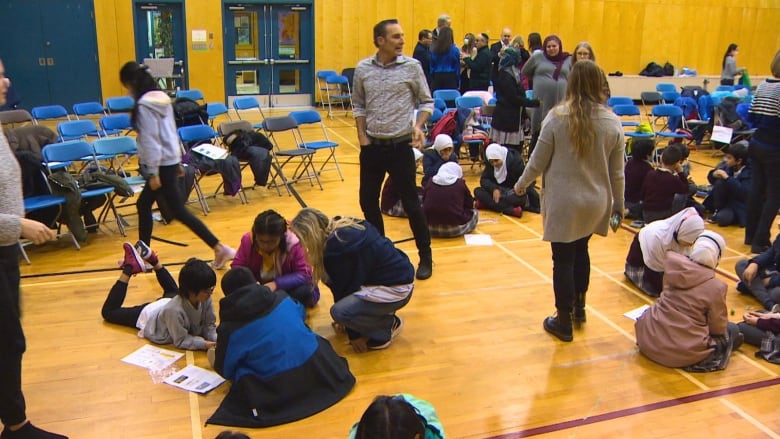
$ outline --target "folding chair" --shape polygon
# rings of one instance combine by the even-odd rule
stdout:
[[[461,97],[461,93],[457,90],[453,89],[441,89],[433,91],[433,97],[434,99],[438,98],[444,101],[447,109],[452,109],[456,108],[455,100],[459,97]]]
[[[103,157],[107,157],[108,163],[107,172],[112,172],[121,177],[132,187],[134,193],[140,192],[145,184],[145,179],[141,176],[131,176],[122,166],[128,162],[130,157],[136,154],[137,150],[136,142],[134,138],[127,136],[119,136],[96,139],[92,144],[99,161]],[[133,205],[136,203],[128,204],[124,204],[128,197],[125,197],[120,200],[121,205],[115,207],[119,208]],[[108,212],[105,206],[98,218],[100,218]],[[123,225],[128,225],[120,214],[119,219]],[[113,200],[118,194],[115,192],[110,195]]]
[[[224,143],[224,139],[232,133],[239,130],[246,131],[252,131],[253,129],[252,125],[249,121],[243,120],[223,122],[218,125],[218,133],[221,138],[222,136],[222,144],[224,148],[229,148],[227,144]],[[250,162],[239,159],[240,164],[240,168],[243,174],[244,169],[250,165]],[[251,187],[246,187],[254,189],[254,183]]]
[[[224,103],[220,102],[213,102],[207,104],[207,109],[209,124],[213,127],[214,120],[218,117],[223,115],[227,116],[227,120],[232,120],[227,107]]]
[[[178,98],[184,97],[185,98],[191,99],[195,101],[201,101],[201,103],[205,103],[205,99],[203,93],[198,89],[191,89],[187,90],[177,90],[175,97]]]
[[[329,70],[321,70],[316,72],[316,80],[317,84],[318,94],[320,105],[324,107],[326,104],[326,100],[328,84],[325,81],[326,78],[332,75],[338,75],[337,71]]]
[[[664,104],[672,104],[681,96],[679,92],[675,91],[665,91],[661,92],[662,99]]]
[[[84,102],[74,104],[72,108],[77,120],[81,119],[82,116],[98,116],[102,117],[108,115],[103,105],[98,102]]]
[[[129,96],[120,96],[118,97],[110,97],[106,99],[106,108],[110,114],[121,112],[129,112],[134,108],[135,102],[133,98]]]
[[[657,84],[656,85],[656,91],[660,93],[672,91],[676,91],[677,89],[674,83],[659,83]]]
[[[328,116],[333,119],[333,112],[332,108],[334,103],[339,103],[346,116],[352,109],[352,97],[348,77],[341,75],[332,75],[325,78],[325,81],[328,86],[327,90],[328,108]]]
[[[238,97],[233,100],[233,107],[237,115],[238,119],[243,119],[241,116],[241,111],[256,109],[258,110],[262,119],[265,119],[265,116],[262,110],[258,101],[255,97],[249,96],[245,96],[241,97]],[[263,120],[260,122],[252,125],[254,129],[258,130],[263,129]]]
[[[612,108],[613,112],[621,119],[621,124],[623,127],[630,126],[638,126],[641,121],[641,112],[639,108],[632,103],[628,104],[615,104]],[[627,120],[625,118],[631,118]],[[648,134],[650,133],[642,133],[644,134]],[[650,134],[650,137],[654,136]],[[636,119],[638,116],[638,120]]]
[[[61,141],[80,140],[84,139],[88,136],[98,137],[99,135],[98,128],[92,120],[84,119],[82,120],[75,120],[62,122],[57,125],[57,130]]]
[[[669,139],[669,143],[673,143],[675,141],[683,141],[689,137],[685,134],[680,134],[673,130],[678,120],[681,122],[683,115],[682,109],[672,104],[661,104],[653,107],[652,111],[653,119],[652,126],[655,131],[655,137]],[[661,125],[661,129],[656,129],[660,121]]]
[[[613,107],[617,105],[634,105],[634,104],[633,100],[629,97],[621,96],[613,96],[609,98],[607,102],[607,106],[612,107]]]
[[[82,141],[71,141],[62,143],[50,144],[44,147],[42,151],[43,160],[47,167],[48,173],[52,172],[53,167],[47,165],[53,162],[57,163],[89,160],[97,166],[99,165],[93,148],[89,143]],[[108,195],[106,215],[101,214],[104,223],[109,209],[114,215],[119,233],[125,237],[124,227],[113,202],[113,197],[109,195],[114,192],[114,187],[106,187],[97,189],[85,190],[81,192],[82,199],[86,199],[98,196]]]
[[[443,114],[447,109],[447,105],[445,101],[441,98],[436,97],[435,99],[434,97],[434,108],[440,110]]]
[[[31,111],[34,124],[38,124],[42,120],[61,120],[59,119],[71,120],[67,111],[62,105],[51,105],[47,106],[32,107]]]
[[[339,164],[335,155],[335,149],[340,145],[330,140],[327,134],[327,131],[319,113],[315,110],[304,110],[300,111],[294,111],[288,114],[296,121],[298,128],[293,131],[293,135],[299,148],[312,149],[316,151],[321,150],[328,150],[328,155],[317,172],[320,174],[325,170],[325,166],[332,160],[339,175],[342,181],[344,180]],[[321,138],[318,140],[313,140],[309,141],[305,140],[301,128],[302,125],[313,125],[318,126],[321,131]]]
[[[294,118],[289,116],[267,118],[263,122],[263,126],[275,148],[273,156],[271,181],[268,185],[275,187],[279,196],[281,196],[281,192],[279,188],[280,184],[284,185],[289,195],[292,196],[290,185],[304,179],[308,179],[313,187],[313,180],[316,180],[321,190],[323,189],[312,160],[316,150],[304,148],[286,149],[281,149],[277,134],[286,131],[295,131],[298,126]],[[284,175],[283,168],[295,158],[300,159],[290,180]],[[284,158],[284,162],[279,160],[280,156]]]
[[[219,145],[218,134],[214,129],[208,125],[192,125],[178,128],[179,137],[181,141],[182,149],[186,151],[185,145],[196,142],[207,143],[214,145]],[[204,194],[199,183],[205,177],[209,175],[218,175],[218,172],[202,172],[196,168],[195,188],[198,199],[205,216],[210,211]],[[238,196],[242,204],[248,204],[248,200],[242,188],[239,188]],[[217,194],[222,185],[218,185],[216,190],[212,197],[216,197]]]
[[[652,118],[651,107],[655,105],[662,104],[663,100],[661,93],[654,91],[648,91],[644,92],[641,92],[640,97],[642,104],[645,109],[645,113],[648,118]]]
[[[101,136],[110,136],[127,135],[133,130],[130,115],[126,113],[119,113],[117,114],[112,114],[101,118],[99,122],[101,129]]]
[[[31,114],[27,110],[21,109],[16,109],[14,110],[0,111],[0,125],[10,125],[12,129],[18,124],[34,123],[33,118]]]
[[[484,150],[484,140],[480,139],[468,139],[462,138],[462,144],[468,145],[469,155],[472,159],[472,167],[473,167],[475,163],[480,163],[480,158]],[[484,104],[483,98],[476,96],[460,96],[455,99],[457,110],[464,109],[469,109],[473,111],[476,109],[481,109]],[[458,147],[455,152],[460,156],[460,148]],[[476,161],[472,158],[476,157]]]

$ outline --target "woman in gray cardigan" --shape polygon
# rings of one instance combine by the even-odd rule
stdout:
[[[624,205],[624,137],[619,119],[605,105],[604,85],[606,78],[602,70],[593,62],[586,60],[575,64],[569,77],[565,100],[550,111],[543,123],[538,143],[522,175],[515,185],[515,192],[521,196],[539,175],[543,175],[542,192],[543,240],[551,242],[553,262],[553,285],[557,315],[545,318],[544,329],[564,341],[573,341],[572,320],[579,324],[585,321],[585,296],[589,284],[590,264],[588,250],[588,242],[592,234],[607,235],[611,215],[622,217]]]

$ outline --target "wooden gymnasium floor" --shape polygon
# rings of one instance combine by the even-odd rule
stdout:
[[[333,301],[327,289],[308,319],[313,330],[330,340],[338,352],[347,358],[358,383],[352,392],[336,406],[307,419],[278,427],[246,431],[252,437],[285,438],[343,438],[375,395],[407,392],[433,402],[450,438],[511,438],[537,434],[547,437],[780,437],[780,419],[775,402],[780,383],[780,367],[753,358],[754,348],[747,346],[735,353],[726,372],[691,374],[659,366],[637,353],[632,322],[623,313],[652,301],[623,280],[624,258],[635,231],[625,227],[606,238],[596,237],[591,241],[592,270],[586,324],[575,332],[574,343],[561,343],[543,331],[542,320],[553,311],[550,246],[541,240],[541,216],[530,213],[519,219],[482,211],[477,233],[491,235],[494,246],[466,247],[463,239],[433,239],[435,267],[432,279],[417,283],[413,300],[402,312],[406,328],[389,349],[356,355],[332,329],[328,310]],[[147,343],[130,330],[103,323],[99,314],[104,298],[117,277],[122,241],[138,239],[135,218],[130,216],[129,236],[123,239],[108,224],[78,252],[65,240],[28,250],[33,265],[22,264],[24,325],[28,340],[23,379],[31,419],[41,426],[79,438],[214,438],[224,427],[203,425],[227,392],[228,383],[202,397],[151,381],[146,370],[122,363],[121,358]],[[358,151],[353,120],[341,114],[327,123],[329,135],[341,144],[338,155],[346,181],[341,182],[334,171],[323,174],[323,191],[301,183],[296,186],[306,203],[331,215],[361,215],[358,203]],[[291,197],[262,188],[248,191],[250,203],[243,206],[237,198],[210,199],[211,212],[205,219],[195,205],[190,206],[223,241],[235,247],[260,210],[274,209],[291,219],[301,206]],[[189,244],[185,248],[153,241],[154,247],[176,277],[182,262],[190,257],[211,258],[213,253],[183,226],[155,224],[155,235]],[[719,276],[729,284],[728,303],[735,320],[758,303],[737,294],[732,274],[734,263],[750,251],[743,243],[743,229],[710,226],[724,234],[729,244],[720,266],[728,274]],[[132,278],[127,303],[134,304],[158,298],[160,291],[151,273]],[[708,167],[718,161],[706,150],[692,153],[695,180],[703,184]],[[406,219],[385,218],[388,236],[395,241],[412,237]],[[208,367],[204,352],[189,352],[176,366],[191,364]],[[464,174],[471,189],[477,184],[479,173],[464,163]],[[399,244],[416,265],[418,261],[413,241]],[[214,188],[219,178],[206,178],[205,188]],[[215,303],[223,296],[217,289]]]

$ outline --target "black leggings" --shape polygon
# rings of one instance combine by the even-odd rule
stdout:
[[[15,244],[11,246],[0,247],[0,332],[3,336],[0,340],[0,419],[5,426],[18,424],[26,419],[26,407],[24,398],[21,388],[22,355],[25,350],[25,339],[21,325],[19,307],[19,285],[20,279],[18,246]]]
[[[185,202],[178,183],[178,175],[179,164],[170,166],[160,166],[158,171],[161,184],[160,191],[171,210],[174,217],[183,223],[210,247],[214,247],[220,240],[207,228],[205,224],[193,215],[185,206]],[[137,201],[137,209],[139,217],[139,239],[149,245],[153,229],[152,206],[156,197],[156,191],[152,190],[150,186],[146,183]]]
[[[143,309],[149,302],[140,305],[129,307],[122,307],[125,299],[128,287],[128,283],[117,281],[110,291],[102,308],[101,312],[105,321],[112,323],[134,328]],[[159,284],[163,289],[163,298],[172,298],[177,294],[178,288],[176,282],[165,267],[154,271]]]
[[[590,264],[588,244],[591,234],[575,241],[566,243],[551,242],[553,262],[553,286],[555,297],[555,305],[559,314],[568,314],[572,312],[576,295],[586,293],[589,286]]]

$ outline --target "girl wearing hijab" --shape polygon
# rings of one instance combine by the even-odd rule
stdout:
[[[541,108],[533,112],[532,119],[532,129],[531,152],[535,146],[541,127],[542,122],[549,111],[561,101],[566,96],[567,80],[571,66],[571,58],[568,52],[563,51],[562,43],[559,37],[555,35],[551,35],[544,39],[542,51],[533,53],[531,57],[523,66],[522,74],[530,78],[533,83],[534,98],[541,100]]]
[[[542,213],[544,234],[542,239],[551,243],[553,263],[553,287],[555,298],[556,315],[547,318],[543,323],[544,329],[562,341],[573,341],[572,322],[581,323],[585,321],[585,296],[589,286],[590,264],[588,243],[593,233],[607,236],[611,215],[621,217],[624,207],[624,137],[619,118],[604,105],[603,86],[603,71],[591,61],[582,61],[572,71],[565,101],[550,112],[540,135],[537,149],[532,153],[525,171],[515,184],[515,193],[522,196],[538,177],[542,176],[542,189],[545,196]]]
[[[454,237],[461,236],[474,230],[478,221],[478,212],[474,207],[474,200],[463,178],[462,169],[458,163],[448,162],[440,167],[436,175],[424,186],[422,207],[427,219],[431,236],[438,237]]]
[[[490,166],[485,166],[480,181],[480,186],[474,190],[475,203],[476,209],[487,209],[520,218],[524,209],[533,210],[528,199],[535,196],[538,203],[538,195],[534,190],[534,195],[528,194],[521,196],[516,195],[513,189],[513,184],[523,173],[525,165],[518,151],[493,143],[487,147],[485,154]]]
[[[524,139],[524,135],[521,126],[521,114],[524,107],[538,107],[540,102],[536,99],[527,99],[521,77],[519,65],[522,61],[522,55],[519,49],[512,47],[505,49],[504,54],[500,61],[498,77],[494,79],[494,88],[497,100],[493,115],[492,122],[491,139],[500,144],[521,151]]]
[[[666,219],[655,221],[642,228],[639,233],[635,236],[626,259],[625,276],[641,290],[650,296],[657,297],[661,293],[663,286],[665,260],[670,251],[686,255],[691,246],[704,230],[704,222],[693,207],[689,207]]]
[[[732,351],[741,345],[743,338],[736,324],[728,322],[726,298],[727,286],[722,280],[715,278],[715,271],[726,245],[724,238],[715,232],[705,231],[694,242],[690,257],[672,251],[668,252],[664,262],[664,287],[662,296],[635,322],[637,343],[641,352],[653,361],[668,367],[681,367],[690,372],[705,372],[726,369]]]
[[[423,188],[432,176],[436,175],[442,165],[449,162],[457,163],[457,156],[454,152],[453,140],[449,135],[444,134],[437,135],[431,148],[433,151],[427,150],[423,156],[423,170],[424,174],[422,180]]]

